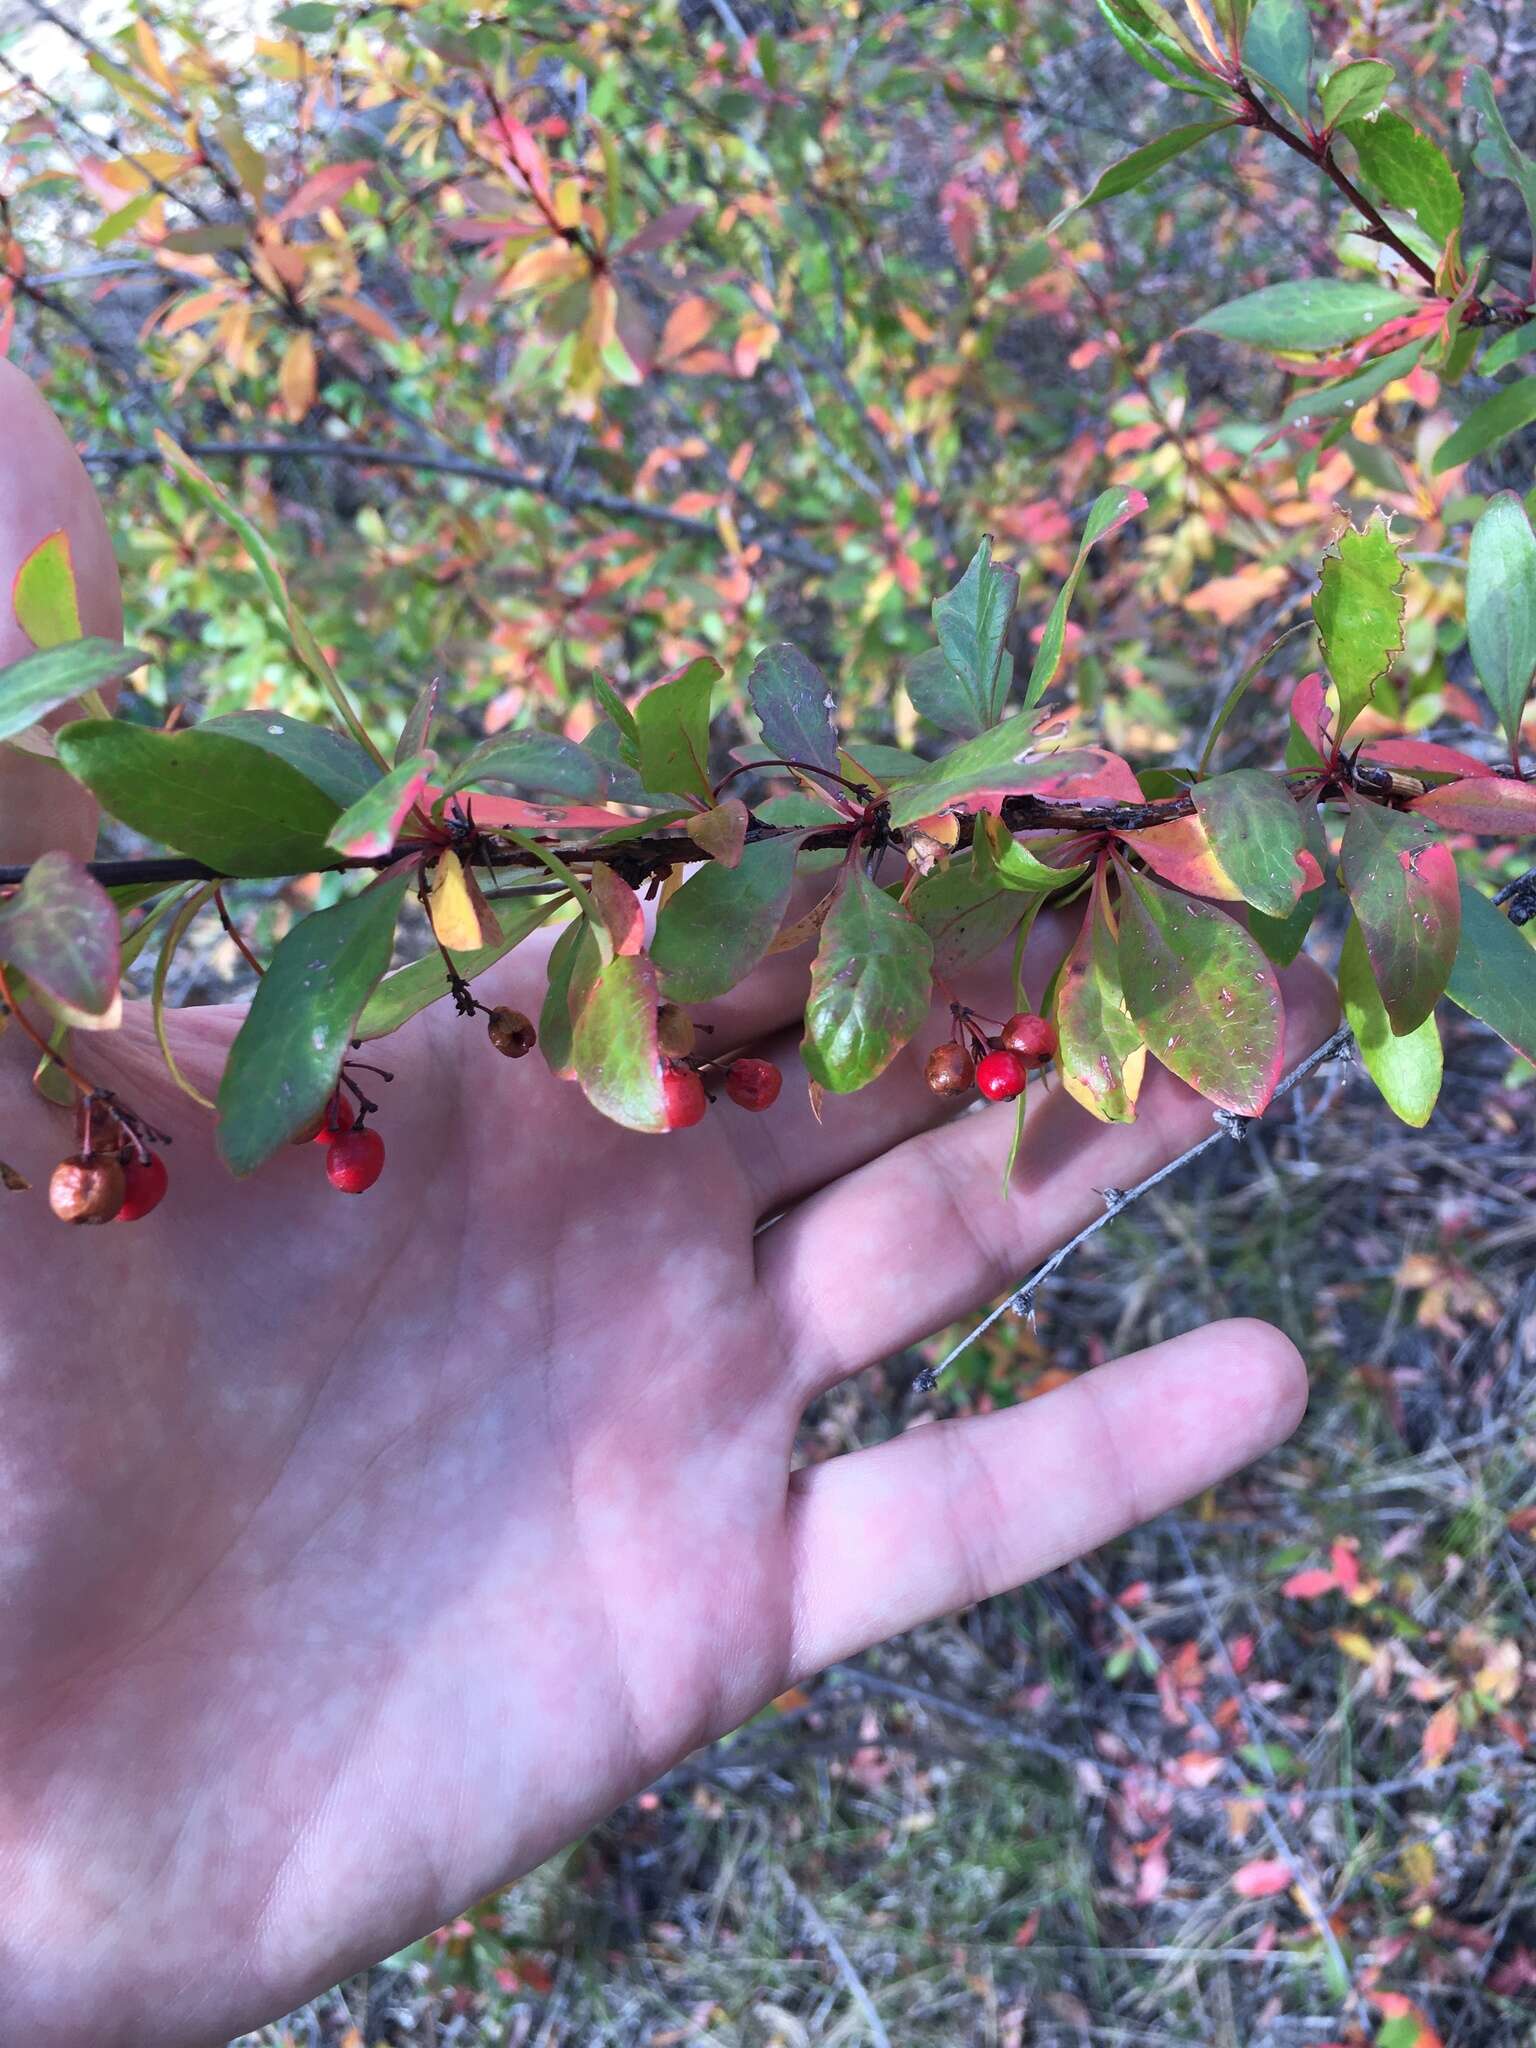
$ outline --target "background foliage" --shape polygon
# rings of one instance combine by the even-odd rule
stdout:
[[[158,464],[156,428],[188,445],[267,533],[304,614],[372,718],[395,730],[433,673],[464,743],[529,721],[579,739],[594,726],[593,669],[627,692],[707,652],[726,668],[716,733],[732,739],[752,654],[786,636],[820,660],[870,739],[925,744],[906,664],[932,642],[928,608],[987,532],[1022,580],[1015,660],[1028,663],[1094,497],[1112,485],[1146,494],[1137,540],[1090,555],[1064,642],[1074,689],[1107,744],[1147,763],[1198,747],[1226,690],[1309,606],[1326,542],[1381,505],[1408,547],[1403,650],[1361,726],[1498,752],[1465,645],[1466,531],[1494,488],[1531,485],[1520,363],[1411,362],[1340,420],[1300,416],[1295,371],[1196,322],[1266,284],[1366,274],[1337,191],[1262,134],[1212,133],[1146,184],[1052,222],[1128,149],[1212,112],[1153,83],[1087,6],[460,5],[300,6],[219,28],[208,5],[90,19],[28,2],[0,48],[5,103],[0,326],[97,467],[124,569],[131,639],[154,655],[130,702],[144,722],[257,708],[323,715],[237,539]],[[1115,1226],[1102,1253],[1042,1301],[1039,1334],[1009,1323],[964,1367],[960,1401],[995,1404],[1225,1307],[1275,1314],[1320,1366],[1313,1424],[1263,1473],[1101,1558],[809,1690],[674,1777],[551,1872],[270,2040],[422,2038],[591,2042],[901,2040],[1513,2043],[1527,2039],[1536,1987],[1531,1559],[1530,1069],[1459,1025],[1446,1101],[1424,1134],[1404,1134],[1356,1089]],[[1461,65],[1487,66],[1514,143],[1532,143],[1531,34],[1513,10],[1313,6],[1317,58],[1390,62],[1396,99],[1463,170],[1476,144]],[[1298,634],[1257,678],[1224,742],[1229,767],[1275,760],[1311,636]],[[1490,248],[1495,278],[1528,290],[1531,227],[1518,180],[1470,178],[1463,241]],[[911,1364],[831,1399],[806,1430],[813,1457],[899,1426]],[[272,939],[316,891],[251,886],[241,912]],[[184,970],[208,994],[237,968],[215,948]]]

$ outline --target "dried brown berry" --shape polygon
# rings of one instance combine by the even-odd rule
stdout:
[[[524,1013],[506,1006],[498,1006],[489,1013],[487,1024],[487,1036],[497,1051],[510,1058],[522,1058],[535,1047],[537,1036],[534,1026]]]
[[[975,1066],[970,1054],[958,1043],[951,1041],[937,1046],[929,1055],[925,1068],[925,1078],[928,1089],[943,1097],[957,1096],[968,1092],[975,1080]]]
[[[677,1059],[686,1058],[694,1049],[696,1041],[696,1029],[690,1013],[680,1005],[665,1003],[659,1008],[657,1020],[658,1045],[664,1056]]]
[[[55,1215],[67,1223],[90,1225],[105,1224],[115,1219],[123,1205],[126,1190],[123,1170],[117,1160],[107,1157],[88,1158],[78,1155],[61,1162],[54,1170],[50,1184],[50,1205]]]

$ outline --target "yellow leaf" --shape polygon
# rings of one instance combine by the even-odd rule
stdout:
[[[563,180],[554,188],[554,209],[557,222],[562,228],[573,228],[580,225],[582,210],[582,197],[580,181],[572,178]]]
[[[1377,1648],[1365,1636],[1355,1631],[1336,1630],[1331,1633],[1336,1646],[1346,1654],[1367,1665],[1372,1665],[1376,1662]]]
[[[316,394],[316,355],[314,337],[308,330],[301,330],[292,337],[284,354],[279,375],[279,386],[286,418],[293,424],[298,424],[306,417],[314,402]]]
[[[175,79],[167,65],[152,29],[141,17],[134,25],[142,69],[164,90],[174,95],[176,88]]]
[[[443,947],[455,952],[469,952],[496,941],[500,929],[458,854],[450,850],[441,854],[435,862],[429,884],[428,909],[435,936]]]

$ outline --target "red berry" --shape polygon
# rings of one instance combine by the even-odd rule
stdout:
[[[321,1113],[319,1126],[314,1135],[313,1142],[329,1147],[341,1137],[353,1132],[357,1113],[341,1089],[328,1099]]]
[[[664,1071],[663,1082],[667,1130],[678,1130],[696,1125],[704,1117],[708,1105],[702,1081],[696,1070],[685,1065],[669,1062]]]
[[[142,1220],[158,1207],[167,1192],[168,1174],[164,1159],[152,1152],[144,1162],[131,1156],[123,1164],[125,1190],[124,1200],[115,1220],[129,1223]]]
[[[976,1079],[976,1066],[971,1056],[961,1044],[950,1041],[935,1047],[928,1057],[925,1067],[925,1080],[929,1090],[942,1097],[959,1096],[969,1091]]]
[[[385,1161],[384,1143],[378,1132],[370,1128],[359,1128],[341,1134],[333,1139],[326,1159],[326,1171],[331,1184],[340,1192],[353,1195],[365,1192],[375,1184],[381,1175]]]
[[[734,1061],[725,1072],[725,1089],[730,1099],[740,1107],[749,1111],[762,1111],[768,1109],[778,1097],[782,1084],[782,1073],[772,1061],[756,1057],[744,1057]]]
[[[999,1037],[1002,1046],[1015,1052],[1031,1065],[1043,1065],[1055,1055],[1057,1048],[1057,1034],[1051,1023],[1043,1016],[1032,1013],[1016,1013],[1008,1019]]]
[[[1015,1099],[1023,1092],[1027,1084],[1028,1068],[1018,1053],[1006,1048],[1000,1048],[987,1052],[976,1067],[976,1083],[981,1093],[990,1101],[1005,1101]]]

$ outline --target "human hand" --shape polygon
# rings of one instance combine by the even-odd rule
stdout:
[[[796,1424],[817,1393],[1009,1285],[1100,1207],[1100,1187],[1130,1184],[1209,1129],[1210,1108],[1158,1070],[1135,1126],[1112,1128],[1037,1090],[1009,1203],[997,1191],[1013,1118],[986,1110],[950,1120],[920,1078],[941,1022],[873,1088],[812,1118],[794,1053],[806,964],[785,955],[703,1014],[724,1045],[765,1037],[788,1082],[771,1116],[719,1104],[702,1126],[658,1141],[620,1131],[534,1060],[500,1062],[441,1004],[389,1041],[385,1178],[361,1201],[337,1198],[305,1147],[237,1185],[217,1162],[207,1121],[169,1086],[143,1016],[81,1048],[93,1072],[175,1137],[167,1203],[138,1229],[68,1232],[36,1200],[6,1198],[0,1253],[0,1957],[12,2026],[31,2046],[220,2043],[444,1920],[566,1843],[696,1745],[734,1726],[795,1680],[896,1631],[1022,1582],[1210,1484],[1281,1439],[1301,1415],[1305,1378],[1292,1346],[1267,1325],[1231,1322],[1164,1344],[1004,1414],[918,1428],[878,1448],[792,1472]],[[110,552],[90,491],[45,408],[0,362],[0,405],[15,422],[0,483],[0,590],[22,554],[61,522],[94,572],[87,630],[118,630]],[[0,1038],[0,1151],[39,1184],[70,1143],[63,1118],[33,1095],[16,1030]],[[0,754],[0,825],[11,860],[39,854],[70,829],[37,765]],[[239,1019],[228,1006],[176,1017],[178,1059],[209,1088]],[[1294,1061],[1330,1028],[1331,991],[1306,969],[1286,979]],[[498,971],[484,998],[537,1009],[542,957],[527,946]]]

